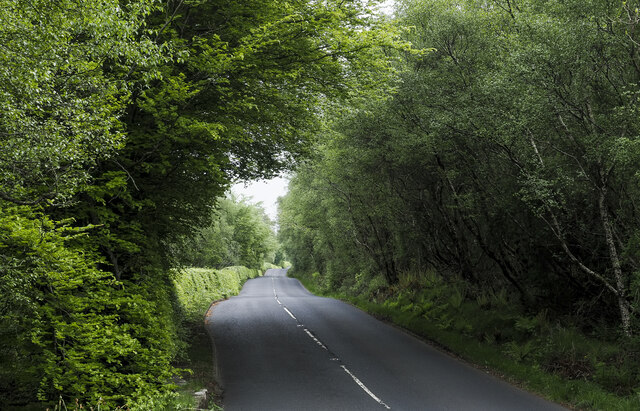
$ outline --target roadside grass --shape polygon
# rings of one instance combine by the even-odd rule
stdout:
[[[417,284],[415,278],[403,278],[398,288],[378,287],[381,282],[372,278],[363,285],[354,284],[336,291],[329,291],[318,274],[296,274],[295,275],[310,292],[349,302],[374,316],[392,323],[430,342],[434,345],[476,366],[523,388],[574,409],[630,411],[640,409],[640,400],[638,347],[625,347],[617,342],[588,337],[577,330],[548,320],[544,312],[532,317],[524,315],[504,294],[480,296],[472,299],[459,284],[445,284],[436,277],[428,277]]]
[[[161,409],[165,411],[178,410],[189,410],[200,409],[200,405],[193,394],[206,388],[208,395],[208,399],[204,409],[211,410],[222,410],[222,404],[219,395],[220,391],[215,381],[213,366],[214,362],[212,345],[210,337],[202,324],[190,324],[191,328],[189,332],[190,338],[185,359],[177,366],[188,369],[192,372],[178,383],[177,396]]]

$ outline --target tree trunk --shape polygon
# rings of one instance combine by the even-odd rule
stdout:
[[[607,245],[609,249],[610,258],[614,273],[615,286],[601,274],[585,266],[570,250],[558,220],[552,208],[549,204],[544,204],[551,218],[551,222],[547,222],[554,234],[560,242],[562,247],[569,258],[582,270],[600,281],[609,290],[614,294],[617,300],[620,313],[623,331],[627,336],[631,336],[631,328],[630,307],[626,297],[626,289],[620,261],[615,244],[614,239],[613,230],[610,223],[609,215],[606,205],[606,198],[607,190],[606,186],[608,173],[603,170],[601,165],[600,170],[600,185],[595,187],[599,192],[599,210],[605,235]],[[538,159],[541,166],[544,167],[544,163],[533,137],[529,134],[530,142]],[[560,121],[566,129],[564,122],[560,116]]]
[[[616,296],[620,312],[623,330],[626,336],[631,336],[631,323],[629,307],[626,297],[624,275],[622,271],[621,265],[616,246],[614,241],[613,230],[611,226],[609,215],[606,205],[606,186],[603,181],[599,196],[599,209],[607,245],[609,249],[610,259],[614,274],[615,286],[617,291]]]

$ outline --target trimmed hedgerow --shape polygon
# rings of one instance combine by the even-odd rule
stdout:
[[[239,266],[234,266],[221,269],[195,268],[186,268],[176,272],[174,281],[177,299],[188,322],[199,322],[212,302],[238,294],[245,281],[260,275],[262,271]]]

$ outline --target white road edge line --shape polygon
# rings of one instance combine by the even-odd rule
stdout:
[[[385,407],[387,409],[391,409],[391,407],[390,407],[380,399],[372,392],[353,374],[343,365],[341,365],[341,369],[342,367],[346,373],[351,376],[354,381],[358,385],[372,398],[381,405]]]
[[[295,320],[297,320],[297,319],[287,308],[283,306],[283,308],[289,315],[290,316]]]

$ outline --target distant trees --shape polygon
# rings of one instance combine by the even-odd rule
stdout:
[[[176,258],[179,263],[186,266],[212,268],[222,268],[230,266],[244,266],[250,268],[260,268],[263,262],[274,262],[275,253],[278,246],[271,222],[261,207],[247,203],[232,196],[219,200],[212,218],[212,224],[197,231],[176,245]]]
[[[389,100],[373,104],[335,121],[323,135],[327,142],[319,146],[320,154],[300,170],[281,206],[281,239],[296,268],[322,271],[336,286],[347,283],[362,270],[382,272],[391,284],[401,271],[435,268],[442,276],[458,275],[481,289],[509,287],[530,310],[547,308],[559,314],[580,312],[585,323],[617,318],[624,334],[630,335],[637,320],[639,275],[638,165],[640,161],[638,98],[640,56],[638,52],[638,13],[635,5],[596,0],[591,2],[473,1],[456,2],[415,0],[399,2],[398,14],[403,24],[411,28],[407,37],[416,46],[433,50],[421,56],[405,55],[397,93]]]

